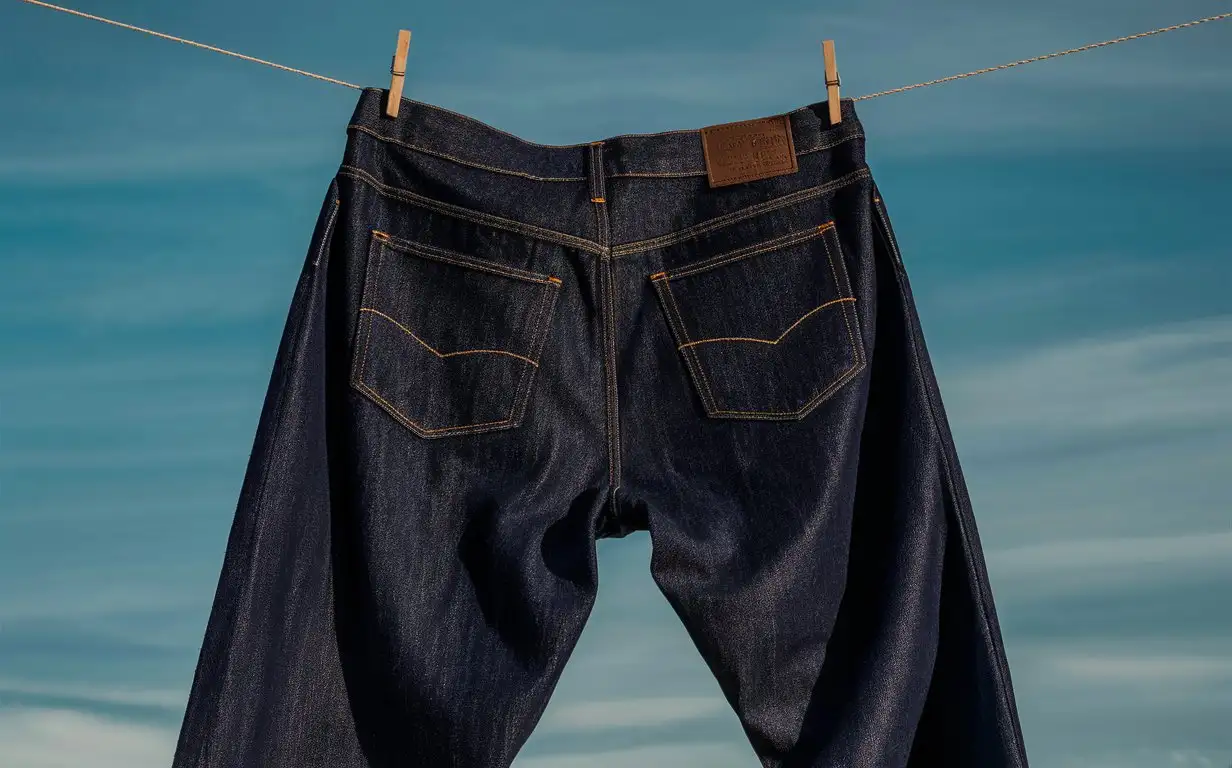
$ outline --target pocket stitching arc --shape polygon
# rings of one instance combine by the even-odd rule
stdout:
[[[837,290],[844,295],[821,306],[840,304],[854,362],[833,381],[795,411],[743,411],[718,408],[703,368],[694,351],[697,342],[690,340],[669,284],[672,275],[663,270],[649,276],[661,297],[676,315],[668,312],[668,320],[677,336],[678,350],[685,356],[691,371],[696,374],[695,381],[702,381],[703,402],[710,417],[736,417],[765,420],[798,420],[803,418],[825,399],[864,369],[866,362],[861,343],[856,343],[856,331],[859,327],[858,316],[853,319],[851,306],[858,300],[853,293],[845,263],[841,267],[835,265],[835,250],[841,250],[837,245],[837,232],[834,220],[813,228],[777,238],[769,241],[691,264],[673,272],[677,277],[682,273],[689,275],[773,249],[792,247],[820,235]]]
[[[481,348],[458,350],[443,353],[433,347],[396,319],[373,307],[360,307],[359,311],[373,314],[386,320],[397,327],[410,337],[433,353],[438,358],[445,358],[469,354],[499,354],[509,356],[523,361],[538,368],[538,362],[529,357],[505,350]],[[536,334],[538,331],[538,324],[536,324]]]
[[[416,434],[425,438],[436,438],[511,428],[515,426],[524,411],[530,388],[529,384],[522,393],[529,364],[531,381],[539,365],[537,360],[506,352],[524,362],[513,390],[514,396],[508,417],[499,420],[441,427],[426,427],[413,420],[371,387],[364,379],[375,311],[364,311],[371,293],[378,284],[387,246],[392,246],[388,234],[372,229],[369,250],[369,264],[375,251],[377,256],[376,268],[366,280],[361,297],[360,315],[367,315],[366,323],[362,321],[359,327],[363,337],[363,346],[359,351],[360,363],[353,371],[349,381],[355,389],[370,397],[393,417]],[[529,348],[537,359],[546,341],[547,335],[543,330],[549,325],[561,287],[560,278],[526,273],[506,276],[544,285],[547,298],[540,302]],[[421,255],[417,249],[389,247],[393,250],[404,250],[413,255]],[[486,264],[476,267],[482,270]],[[435,253],[425,257],[431,259]],[[457,264],[466,267],[471,264]]]
[[[775,339],[766,339],[750,337],[715,337],[693,340],[678,346],[682,349],[706,343],[739,341],[764,343],[773,346],[778,345],[787,335],[804,321],[817,312],[839,303],[855,301],[855,297],[841,297],[826,302],[808,311],[794,322]]]

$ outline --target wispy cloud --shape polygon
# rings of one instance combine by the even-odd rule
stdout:
[[[151,582],[150,578],[128,579],[100,565],[93,569],[76,574],[63,568],[35,589],[25,590],[6,590],[0,594],[0,625],[11,627],[21,622],[65,621],[77,625],[97,619],[127,614],[147,614],[157,612],[180,612],[190,608],[200,608],[212,595],[211,588],[205,584],[205,592],[194,592],[185,588],[183,574],[176,574],[160,584]]]
[[[126,687],[113,687],[77,684],[62,684],[25,680],[6,679],[0,678],[0,701],[14,695],[69,699],[94,703],[152,707],[174,711],[181,711],[187,698],[187,691]]]
[[[345,114],[330,116],[319,99],[308,103],[295,98],[293,90],[281,91],[258,88],[234,69],[211,66],[213,59],[201,64],[175,67],[174,72],[152,69],[136,79],[108,82],[106,88],[78,89],[67,83],[19,93],[23,109],[15,110],[5,132],[12,138],[7,151],[0,149],[0,182],[37,186],[161,179],[181,181],[204,177],[266,174],[335,164],[344,139]],[[354,100],[353,92],[345,91],[339,104]]]
[[[169,730],[104,718],[64,709],[0,708],[0,764],[21,768],[161,768],[170,763],[175,743],[175,734]]]
[[[1065,578],[1086,580],[1113,572],[1129,571],[1144,579],[1157,580],[1161,574],[1145,570],[1162,567],[1193,572],[1215,568],[1225,570],[1232,576],[1232,530],[1199,534],[1068,540],[990,551],[989,558],[995,561],[998,576],[1007,579]]]
[[[1180,254],[1173,252],[1167,262],[1149,262],[1135,259],[1125,252],[1085,252],[1065,259],[1064,269],[1043,266],[1037,261],[1024,265],[998,265],[978,274],[963,274],[961,279],[931,287],[930,309],[967,320],[1006,310],[1029,312],[1035,317],[1060,307],[1072,311],[1089,302],[1093,292],[1098,291],[1107,294],[1127,294],[1143,285],[1157,285],[1160,279],[1175,279],[1175,260]],[[1201,269],[1206,255],[1198,255],[1189,260],[1188,268]],[[917,289],[917,298],[924,292]]]
[[[1232,317],[1225,317],[1130,331],[1114,336],[1067,340],[993,363],[972,366],[946,381],[946,402],[964,428],[992,435],[1005,442],[1023,439],[1058,439],[1124,433],[1139,430],[1169,430],[1204,429],[1232,423],[1232,399],[1227,396],[1232,380]]]
[[[1232,656],[1189,656],[1170,654],[1137,653],[1113,655],[1073,654],[1058,654],[1048,660],[1051,670],[1075,685],[1097,684],[1102,685],[1182,685],[1223,686],[1232,681]]]
[[[1093,637],[1066,644],[1048,640],[1034,644],[1010,643],[1011,668],[1033,764],[1074,768],[1160,768],[1164,766],[1225,768],[1232,760],[1232,743],[1223,732],[1226,719],[1226,692],[1232,680],[1232,656],[1228,656],[1226,638],[1211,638],[1203,644],[1179,627],[1173,636],[1144,641],[1125,637]]]

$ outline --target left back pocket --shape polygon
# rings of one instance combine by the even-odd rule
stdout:
[[[373,229],[351,367],[351,385],[420,437],[435,438],[515,428],[522,424],[561,286],[561,279],[435,247],[399,239]]]

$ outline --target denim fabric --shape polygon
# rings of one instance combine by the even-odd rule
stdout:
[[[996,768],[1027,765],[1004,648],[970,502],[886,206],[870,174],[861,125],[850,100],[833,126],[822,103],[789,112],[798,172],[711,189],[698,130],[619,136],[580,145],[539,145],[442,108],[404,99],[398,119],[384,117],[380,89],[359,96],[341,166],[329,187],[294,296],[262,411],[175,756],[175,768],[509,767],[542,714],[597,596],[596,539],[649,531],[652,575],[717,679],[763,766]]]

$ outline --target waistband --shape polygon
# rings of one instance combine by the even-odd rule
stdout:
[[[591,145],[602,144],[605,176],[669,177],[706,175],[706,166],[699,128],[640,134],[623,134],[575,144],[551,145],[533,142],[468,116],[431,104],[403,97],[397,119],[384,115],[385,90],[377,88],[363,88],[348,128],[405,147],[494,172],[505,173],[548,181],[586,181]],[[826,102],[817,102],[788,111],[796,156],[834,147],[846,140],[864,136],[852,99],[840,100],[841,122],[831,126]]]

